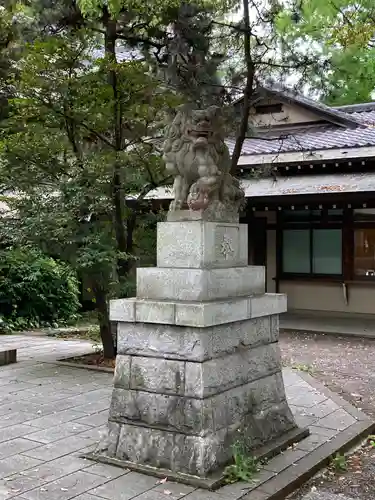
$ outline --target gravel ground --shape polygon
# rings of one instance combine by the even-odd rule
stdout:
[[[322,382],[333,391],[375,419],[375,340],[355,338],[346,338],[330,335],[305,333],[301,332],[281,332],[280,341],[284,364],[308,372]],[[340,493],[354,499],[375,500],[375,448],[366,442],[347,458],[346,463],[347,471],[342,471],[332,466],[322,472],[306,484],[302,489],[291,496],[292,499],[300,500],[309,491]]]

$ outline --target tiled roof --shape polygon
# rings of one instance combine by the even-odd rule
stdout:
[[[371,111],[359,112],[354,112],[349,115],[352,116],[363,123],[364,124],[368,124],[375,125],[375,110]]]
[[[271,135],[271,130],[265,135],[260,135],[253,138],[249,138],[245,140],[242,151],[243,156],[250,155],[267,154],[289,152],[304,152],[328,149],[345,148],[355,148],[369,146],[375,146],[375,108],[374,103],[368,103],[367,105],[342,107],[338,108],[341,115],[347,115],[358,123],[357,128],[345,127],[332,124],[303,127],[297,128],[292,131],[278,132]],[[234,140],[228,138],[227,143],[231,152],[234,146]]]

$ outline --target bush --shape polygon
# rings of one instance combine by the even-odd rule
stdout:
[[[0,251],[0,330],[18,330],[28,328],[37,328],[43,326],[55,326],[75,318],[79,305],[78,295],[79,291],[77,278],[70,268],[66,265],[42,254],[36,250],[24,249],[8,249]]]

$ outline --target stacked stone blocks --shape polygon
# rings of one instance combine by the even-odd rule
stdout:
[[[111,321],[118,321],[118,352],[109,420],[109,443],[107,453],[116,458],[203,477],[229,461],[232,453],[231,446],[236,439],[244,440],[254,448],[296,427],[285,397],[278,340],[278,314],[286,310],[286,298],[281,294],[264,294],[264,268],[247,265],[247,225],[216,223],[202,221],[176,222],[158,224],[157,268],[138,269],[136,298],[111,301]]]

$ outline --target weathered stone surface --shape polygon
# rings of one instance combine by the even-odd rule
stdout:
[[[129,323],[119,323],[118,332],[118,353],[123,354],[139,355],[195,361],[202,361],[221,356],[226,353],[231,353],[245,346],[255,347],[262,344],[268,344],[271,340],[270,317],[263,317],[254,319],[225,324],[207,328],[200,328],[139,323],[135,324]]]
[[[135,321],[135,303],[136,299],[134,297],[129,299],[115,299],[110,301],[109,312],[110,320],[114,322],[119,321],[124,321],[124,318],[126,318],[126,321]]]
[[[231,224],[196,221],[181,222],[166,222],[158,223],[157,234],[157,266],[168,268],[224,268],[240,266],[247,266],[248,260],[248,251],[247,224]]]
[[[175,313],[176,303],[172,302],[165,302],[136,300],[136,321],[139,322],[155,323],[168,324],[175,324]]]
[[[251,318],[264,316],[267,315],[271,315],[280,314],[287,311],[287,298],[286,294],[266,293],[267,294],[258,295],[250,298],[250,310]]]
[[[141,268],[137,269],[137,297],[146,299],[194,301],[206,301],[218,299],[241,297],[264,292],[265,282],[265,268],[258,266],[246,266],[221,269]]]
[[[265,442],[295,427],[296,425],[293,415],[286,400],[280,403],[273,405],[269,408],[255,413],[251,418],[251,427],[252,425],[254,434],[258,436],[261,442]]]
[[[164,300],[142,299],[119,299],[125,302],[130,300],[129,307],[123,306],[121,315],[122,317],[121,322],[134,322],[134,313],[137,322],[184,326],[205,327],[220,325],[221,324],[232,323],[258,317],[268,317],[261,308],[257,308],[257,297],[249,296],[251,297],[238,297],[226,300],[221,299],[210,301],[180,301]],[[278,295],[272,294],[270,301],[274,302],[273,309],[273,316],[276,316],[276,311],[283,312],[285,309],[285,305]],[[255,300],[256,306],[252,312],[252,305]],[[277,323],[275,323],[274,332],[278,331]],[[277,335],[275,336],[271,337],[277,339]]]
[[[177,431],[186,434],[203,435],[211,431],[212,427],[212,417],[203,413],[203,401],[172,395],[151,393],[147,392],[121,389],[114,389],[112,397],[110,412],[110,420],[118,422],[136,424],[167,430],[174,432]]]
[[[211,329],[200,329],[187,327],[139,323],[135,324],[127,323],[119,323],[118,330],[118,353],[125,354],[151,356],[162,358],[168,358],[184,360],[192,360],[201,361],[210,357],[208,349],[209,341],[211,333]]]
[[[277,342],[279,339],[279,315],[277,314],[270,316],[271,341],[273,342]]]
[[[158,394],[138,390],[114,389],[110,413],[110,418],[114,421],[160,428],[165,430],[178,431],[185,434],[192,434],[204,437],[210,433],[243,421],[244,417],[251,412],[255,413],[267,408],[271,405],[285,401],[285,393],[281,373],[275,374],[245,385],[234,388],[215,396],[210,396],[204,399],[185,398],[181,396]]]
[[[116,454],[117,458],[143,463],[147,463],[157,467],[203,476],[214,469],[220,464],[226,463],[231,457],[230,439],[226,439],[229,431],[226,429],[206,437],[192,436],[155,429],[124,424],[122,427]],[[228,446],[223,445],[228,440]]]
[[[116,363],[114,377],[114,387],[130,388],[130,356],[118,354],[116,358]]]
[[[237,386],[241,385],[266,376],[279,371],[281,362],[280,352],[277,344],[268,344],[270,345],[261,346],[254,349],[249,349],[245,347],[237,352],[224,357],[210,360],[202,363],[186,362],[185,379],[185,394],[197,398],[203,398],[209,395],[216,394]]]
[[[205,476],[231,459],[232,453],[232,444],[240,437],[251,447],[257,447],[267,440],[280,435],[288,429],[292,429],[295,425],[290,421],[287,404],[282,402],[278,405],[274,405],[264,412],[265,417],[271,420],[264,426],[259,426],[258,416],[247,415],[242,423],[229,426],[203,436],[190,435],[153,428],[127,424],[122,424],[116,454],[116,458],[149,464],[156,467],[165,468],[175,471],[201,476]]]
[[[158,358],[137,357],[132,357],[131,372],[131,382],[130,387],[133,389],[138,389],[165,394],[184,394],[185,382],[185,363],[182,361],[175,361]]]
[[[248,299],[244,298],[234,300],[209,302],[203,303],[176,303],[176,312],[175,323],[178,325],[200,327],[206,327],[239,321],[248,319],[250,315],[248,308]]]
[[[214,429],[215,431],[242,421],[245,414],[253,412],[258,412],[273,404],[276,404],[285,401],[285,392],[281,372],[275,374],[253,382],[229,390],[216,396],[203,400],[207,413],[209,412],[208,408],[211,408],[213,417]]]
[[[217,326],[212,329],[212,333],[210,346],[210,353],[212,358],[222,355],[224,353],[230,353],[235,351],[239,348],[243,348],[245,346],[257,347],[258,345],[270,343],[271,339],[270,334],[270,321],[269,317],[265,317],[243,321]]]

